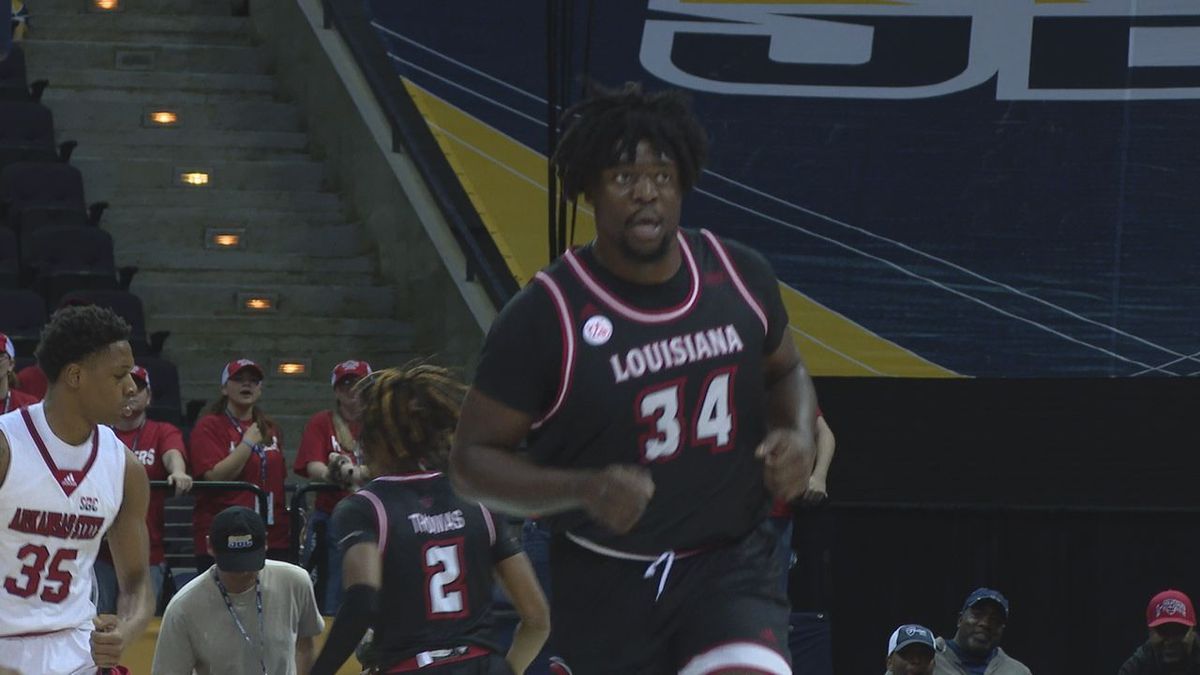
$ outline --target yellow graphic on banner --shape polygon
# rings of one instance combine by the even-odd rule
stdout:
[[[548,259],[547,210],[547,158],[411,82],[403,81],[513,274],[521,285],[527,284]],[[782,296],[789,314],[792,336],[801,350],[813,375],[825,376],[961,377],[956,373],[931,362],[887,340],[781,283]],[[595,235],[591,212],[582,203],[576,215],[575,244],[587,242]]]

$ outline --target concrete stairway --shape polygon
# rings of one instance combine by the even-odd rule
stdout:
[[[121,13],[88,13],[82,0],[38,0],[33,34],[26,44],[31,77],[51,80],[43,101],[54,111],[59,138],[80,141],[72,163],[83,171],[88,200],[111,202],[102,224],[115,238],[117,263],[141,268],[132,288],[144,301],[150,331],[171,330],[164,355],[179,366],[184,399],[215,398],[221,366],[233,357],[248,356],[268,367],[284,359],[307,359],[312,365],[308,378],[295,379],[269,374],[262,406],[282,423],[289,453],[294,453],[306,416],[332,403],[327,376],[333,364],[347,358],[367,359],[377,366],[395,365],[413,358],[411,324],[401,319],[396,290],[382,282],[372,241],[343,205],[320,160],[310,155],[301,111],[280,98],[266,53],[254,45],[249,19],[231,17],[225,0],[124,0]],[[204,230],[216,227],[246,228],[244,250],[205,249]],[[242,291],[277,295],[276,312],[249,316],[234,300]],[[143,120],[150,107],[174,110],[181,120],[177,128],[149,128]],[[179,185],[175,177],[180,170],[209,171],[210,185],[201,188]]]

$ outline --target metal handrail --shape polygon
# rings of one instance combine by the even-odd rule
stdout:
[[[309,493],[334,492],[345,490],[342,486],[330,483],[316,482],[310,482],[306,484],[297,486],[291,500],[288,510],[291,517],[291,525],[289,535],[289,552],[292,559],[299,561],[300,546],[302,527],[298,527],[301,507],[305,504],[304,499]]]
[[[209,481],[197,480],[192,483],[192,491],[245,491],[252,492],[256,497],[259,515],[264,517],[268,510],[268,503],[269,495],[267,491],[257,484],[244,481]],[[152,489],[168,489],[173,490],[174,486],[164,480],[153,480],[149,482]]]

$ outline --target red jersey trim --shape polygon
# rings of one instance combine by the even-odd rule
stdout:
[[[574,324],[569,307],[563,294],[557,283],[549,275],[539,271],[534,279],[544,286],[554,302],[560,320],[563,348],[559,387],[555,401],[549,410],[531,424],[531,429],[538,429],[559,411],[565,402],[570,389],[576,350],[574,331]]]
[[[568,250],[563,257],[578,278],[592,294],[612,310],[631,320],[643,323],[663,323],[675,320],[689,313],[694,307],[700,295],[701,281],[697,264],[685,237],[677,232],[677,237],[684,261],[688,267],[691,277],[691,287],[688,297],[679,305],[671,309],[656,311],[645,311],[637,309],[623,302],[608,290],[590,274],[572,250]]]
[[[710,243],[728,274],[735,287],[742,296],[762,324],[765,336],[769,331],[769,326],[765,311],[749,291],[740,275],[735,268],[724,247],[710,231],[701,229],[701,233]]]
[[[378,546],[381,557],[383,556],[386,550],[389,529],[387,513],[382,502],[379,497],[368,491],[365,490],[355,493],[355,496],[361,496],[367,499],[370,504],[374,507],[376,514],[379,530]]]
[[[462,654],[433,660],[431,656],[437,650],[424,652],[392,666],[384,672],[388,674],[408,672],[418,670],[430,665],[441,666],[483,657],[490,655],[491,651],[480,646],[469,645]]]
[[[34,441],[45,463],[54,476],[56,481],[66,496],[70,497],[87,476],[98,455],[99,439],[99,429],[94,427],[92,433],[92,445],[89,457],[83,467],[78,470],[62,470],[55,463],[37,429],[29,413],[27,408],[21,408],[21,414]]]

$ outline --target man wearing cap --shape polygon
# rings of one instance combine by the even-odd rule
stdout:
[[[172,424],[148,419],[146,413],[152,397],[149,373],[144,367],[135,365],[130,373],[138,392],[125,403],[121,417],[113,428],[119,440],[129,448],[145,469],[150,481],[166,480],[173,488],[176,496],[189,492],[193,481],[186,471],[186,452],[181,431]],[[147,515],[147,524],[150,545],[149,570],[156,598],[160,597],[162,587],[167,568],[163,543],[164,533],[166,492],[162,490],[152,490]],[[99,595],[97,603],[98,613],[116,613],[117,580],[108,546],[103,544],[95,568]]]
[[[956,633],[950,641],[938,638],[938,651],[935,661],[934,675],[1032,675],[1025,665],[1008,655],[999,646],[1009,614],[1009,603],[1006,597],[997,590],[981,587],[972,592],[967,598],[959,615]]]
[[[0,415],[36,403],[39,399],[17,389],[19,382],[14,370],[15,360],[15,348],[11,340],[4,334],[0,332]]]
[[[1119,675],[1200,675],[1200,649],[1197,649],[1195,632],[1196,618],[1193,603],[1187,595],[1178,590],[1167,589],[1152,597],[1146,609],[1146,615],[1149,637],[1120,668]]]
[[[360,360],[346,360],[333,367],[330,379],[334,395],[333,408],[316,412],[306,424],[293,469],[297,475],[314,480],[341,484],[348,487],[361,485],[367,477],[366,468],[362,463],[358,442],[361,426],[361,408],[352,388],[371,372],[370,364]],[[306,549],[310,555],[317,546],[316,533],[324,531],[324,555],[318,561],[318,583],[324,587],[322,610],[331,615],[337,612],[341,596],[341,556],[336,555],[336,539],[328,527],[333,509],[349,492],[342,490],[335,492],[320,492],[316,497],[314,511],[307,528]]]
[[[933,675],[936,646],[934,635],[928,628],[915,624],[907,624],[899,627],[893,632],[889,640],[886,664],[887,668],[886,675]]]
[[[207,481],[243,481],[258,486],[267,496],[264,515],[268,528],[268,558],[286,560],[289,554],[289,519],[285,503],[285,484],[287,469],[280,432],[277,425],[266,415],[260,403],[263,392],[263,369],[251,359],[241,358],[228,363],[220,374],[221,396],[209,406],[193,428],[189,444],[189,457],[194,477]],[[204,553],[206,535],[213,517],[224,508],[237,505],[251,508],[257,506],[255,494],[244,491],[210,491],[198,493],[193,514],[193,537],[197,559],[196,569],[202,569],[212,565],[212,559]]]
[[[153,675],[207,675],[252,674],[290,675],[309,672],[315,651],[315,637],[325,629],[307,573],[297,565],[266,559],[267,530],[259,514],[245,507],[231,507],[218,514],[212,522],[208,546],[215,563],[182,588],[170,602],[162,619],[152,670]]]

